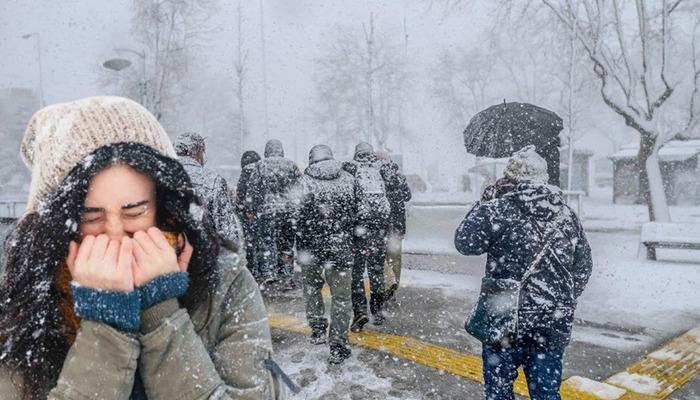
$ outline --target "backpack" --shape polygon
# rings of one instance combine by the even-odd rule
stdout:
[[[387,223],[390,215],[390,207],[383,178],[378,167],[370,163],[358,163],[355,175],[355,187],[357,206],[357,220],[365,222],[369,222],[380,225]]]

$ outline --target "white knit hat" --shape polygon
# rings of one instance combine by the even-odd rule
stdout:
[[[546,183],[549,179],[547,168],[547,163],[536,151],[535,146],[529,145],[518,151],[514,152],[508,160],[506,168],[503,175],[513,182],[519,182],[528,181]]]
[[[149,146],[168,157],[177,158],[172,144],[164,129],[152,114],[142,106],[131,100],[119,97],[91,97],[76,101],[48,106],[36,112],[31,118],[22,141],[20,150],[22,159],[31,171],[31,183],[26,213],[36,211],[40,202],[56,189],[76,164],[97,149],[106,145],[123,142],[140,143]]]

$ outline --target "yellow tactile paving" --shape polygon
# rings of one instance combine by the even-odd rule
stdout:
[[[430,344],[411,338],[369,330],[358,333],[350,332],[349,342],[354,345],[370,348],[441,370],[449,373],[483,383],[482,362],[480,357],[461,353],[444,347]],[[307,335],[312,332],[304,320],[288,315],[280,314],[269,314],[269,321],[270,327]],[[515,383],[515,392],[521,395],[527,395],[527,388],[522,371]]]
[[[634,398],[664,399],[684,384],[700,374],[700,326],[672,340],[657,350],[644,357],[621,372],[610,377],[606,382],[626,389],[635,396],[646,396],[644,397],[629,397]]]
[[[597,382],[579,377],[571,377],[562,383],[561,392],[562,398],[566,400],[662,400],[689,381],[700,374],[700,326],[680,336],[603,382]],[[466,354],[411,338],[369,330],[358,333],[350,333],[349,340],[351,344],[371,348],[478,382],[483,384],[482,362],[480,357]],[[309,335],[310,329],[304,320],[291,316],[280,314],[270,314],[270,327]],[[527,386],[521,369],[514,386],[517,394],[527,396]],[[323,289],[324,297],[329,295],[329,288],[325,285]]]

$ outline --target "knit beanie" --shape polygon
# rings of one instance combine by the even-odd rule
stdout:
[[[55,190],[77,163],[85,158],[97,149],[106,145],[123,142],[139,143],[150,147],[165,156],[176,159],[177,157],[171,142],[163,128],[153,115],[142,106],[131,100],[119,97],[91,97],[76,101],[48,106],[36,112],[31,118],[22,141],[20,150],[22,159],[31,171],[31,180],[29,197],[27,203],[27,214],[38,210],[40,202]]]
[[[512,182],[516,183],[528,181],[544,183],[548,182],[549,178],[547,170],[547,162],[540,155],[536,153],[536,149],[534,145],[529,145],[516,152],[509,158],[503,175]]]

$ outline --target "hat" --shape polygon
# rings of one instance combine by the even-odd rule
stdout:
[[[48,106],[36,112],[32,117],[25,132],[20,149],[21,157],[31,172],[31,180],[29,197],[27,203],[27,213],[36,211],[40,202],[55,190],[77,163],[87,157],[97,149],[106,145],[123,142],[138,143],[149,146],[161,154],[173,158],[177,157],[169,137],[154,116],[142,106],[131,100],[119,97],[91,97],[76,101]]]
[[[276,139],[270,139],[266,144],[264,152],[264,158],[275,157],[284,157],[284,152],[282,142]]]
[[[360,142],[355,148],[355,156],[357,156],[361,154],[373,153],[374,151],[372,145],[366,142]]]
[[[257,152],[252,150],[248,150],[243,153],[241,159],[241,168],[243,168],[250,164],[252,164],[258,161],[260,161],[261,157],[260,156]]]
[[[322,161],[328,160],[332,160],[334,158],[330,147],[326,145],[316,145],[312,147],[309,153],[309,165]]]
[[[186,132],[178,135],[175,146],[176,153],[180,156],[194,156],[197,152],[205,150],[205,138],[195,132]]]
[[[517,183],[525,181],[539,182],[544,183],[548,182],[549,178],[547,170],[547,163],[536,151],[535,146],[529,145],[516,152],[509,158],[504,172],[504,176],[513,182]]]

